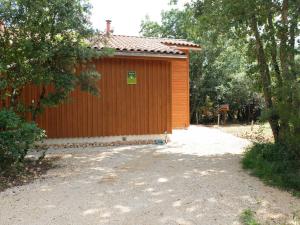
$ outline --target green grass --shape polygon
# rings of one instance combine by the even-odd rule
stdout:
[[[290,225],[294,224],[296,225],[300,224],[300,216],[299,211],[295,211],[293,214],[293,220],[289,222],[285,221],[280,221],[282,222],[276,221],[274,221],[274,219],[271,221],[258,222],[257,218],[255,217],[256,213],[250,209],[247,209],[243,211],[240,216],[240,220],[243,225],[265,225],[269,224],[284,225]]]
[[[258,177],[268,184],[274,186],[287,190],[292,192],[300,198],[300,160],[296,156],[296,155],[287,150],[284,146],[270,143],[259,144],[257,143],[250,147],[245,154],[242,160],[243,168],[251,170],[252,174]]]
[[[260,225],[262,224],[258,223],[254,216],[254,212],[249,209],[245,210],[244,209],[243,214],[242,212],[240,219],[241,217],[241,222],[245,225]]]

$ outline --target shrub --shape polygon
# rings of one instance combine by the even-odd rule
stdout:
[[[257,143],[250,147],[245,154],[242,160],[243,167],[247,169],[251,169],[253,174],[257,176],[267,183],[284,189],[291,190],[295,192],[298,196],[300,192],[300,161],[296,154],[291,151],[288,151],[286,146],[278,144],[268,143]]]
[[[243,224],[246,225],[260,225],[260,223],[255,219],[254,212],[249,209],[245,210],[242,213],[240,218]]]
[[[42,129],[38,128],[36,124],[27,122],[11,110],[5,109],[0,110],[0,173],[5,173],[11,169],[21,166],[28,151],[33,145],[35,141],[38,141],[45,137],[45,133]]]

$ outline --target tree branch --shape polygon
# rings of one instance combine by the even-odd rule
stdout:
[[[272,110],[273,102],[272,101],[271,82],[269,68],[266,59],[265,52],[263,47],[263,43],[258,29],[257,20],[255,15],[253,15],[250,22],[251,22],[251,28],[253,33],[255,37],[256,49],[257,60],[261,77],[263,91],[267,109]],[[278,116],[272,111],[270,116],[269,118],[269,122],[274,136],[275,142],[279,142],[279,130],[280,128],[278,122]]]
[[[40,95],[37,103],[35,108],[34,109],[32,113],[32,120],[35,121],[36,121],[37,115],[40,110],[42,105],[41,106],[41,102],[45,97],[46,92],[46,88],[44,85],[42,88],[42,91]]]
[[[296,30],[298,29],[297,26],[298,26],[299,12],[298,13],[296,12],[291,18],[291,23],[290,27],[289,32],[290,37],[288,45],[289,45],[289,50],[288,54],[289,62],[291,68],[292,76],[295,75],[296,75],[295,66],[295,48]]]
[[[282,80],[281,73],[277,59],[277,44],[275,38],[275,30],[273,24],[273,16],[271,10],[270,11],[268,15],[268,26],[267,26],[269,30],[270,37],[271,43],[271,58],[272,62],[275,72],[276,78],[280,87],[282,86]]]
[[[289,74],[288,72],[287,53],[287,47],[288,35],[287,37],[288,31],[288,13],[289,1],[287,0],[283,0],[281,11],[281,18],[282,28],[281,26],[279,37],[280,35],[280,60],[282,72],[282,77],[287,78],[288,78]]]

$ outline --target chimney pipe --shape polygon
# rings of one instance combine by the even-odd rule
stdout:
[[[106,20],[106,35],[109,36],[111,32],[111,20]]]

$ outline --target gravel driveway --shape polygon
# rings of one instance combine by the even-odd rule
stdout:
[[[161,146],[148,145],[144,146],[129,146],[105,148],[76,149],[52,150],[49,155],[59,155],[63,158],[57,162],[57,167],[35,182],[24,186],[12,188],[0,193],[0,225],[13,225],[19,224],[30,225],[97,225],[101,224],[124,225],[158,225],[163,224],[200,225],[215,225],[240,224],[239,219],[240,213],[245,209],[250,208],[256,211],[259,218],[271,221],[292,221],[293,213],[300,209],[300,200],[293,197],[288,193],[266,186],[256,178],[249,175],[241,169],[240,160],[240,153],[249,142],[213,128],[199,127],[192,126],[189,130],[175,131],[170,144]]]

